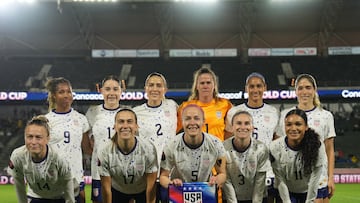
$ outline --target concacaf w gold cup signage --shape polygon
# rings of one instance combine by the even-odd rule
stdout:
[[[209,186],[207,182],[193,182],[189,183],[183,183],[183,186],[179,186],[169,185],[169,202],[172,203],[217,203],[217,196],[216,187],[215,185],[211,186]]]

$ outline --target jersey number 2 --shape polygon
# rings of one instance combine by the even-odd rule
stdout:
[[[157,136],[160,136],[164,134],[161,132],[161,128],[162,128],[161,124],[155,124],[155,127],[157,127]]]

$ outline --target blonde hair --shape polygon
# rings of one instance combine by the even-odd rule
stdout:
[[[310,82],[315,90],[315,95],[313,99],[313,102],[314,106],[319,107],[321,108],[321,104],[319,96],[317,92],[317,86],[315,78],[309,74],[302,74],[298,75],[298,76],[295,81],[295,89],[299,88],[298,87],[298,82],[299,84],[300,80],[305,79]]]
[[[206,67],[202,67],[193,73],[193,84],[191,90],[191,95],[190,95],[188,100],[198,100],[199,98],[199,93],[197,89],[196,89],[198,81],[200,75],[205,74],[210,74],[213,79],[214,83],[214,89],[213,96],[215,99],[216,100],[219,98],[218,83],[216,74],[211,70],[211,68]]]
[[[26,126],[25,128],[31,125],[35,125],[44,127],[45,128],[47,132],[47,136],[50,136],[50,128],[48,122],[49,122],[47,118],[43,115],[37,115],[39,116],[35,116],[30,120],[28,121]]]
[[[160,77],[163,81],[165,88],[167,88],[167,82],[165,78],[162,74],[157,72],[152,72],[154,73],[150,73],[147,77],[145,81],[145,86],[147,85],[148,81],[151,77],[156,76]]]
[[[71,89],[71,85],[70,81],[62,77],[58,77],[60,78],[55,78],[51,79],[46,82],[45,86],[48,92],[48,95],[47,100],[49,104],[48,110],[51,111],[51,110],[56,108],[56,104],[54,96],[55,95],[59,84],[67,84]]]

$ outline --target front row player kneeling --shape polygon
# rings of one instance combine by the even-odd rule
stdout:
[[[204,112],[200,107],[194,104],[189,104],[182,111],[182,123],[184,130],[184,132],[177,135],[174,139],[170,140],[167,146],[165,146],[161,163],[160,183],[163,188],[168,188],[169,184],[180,186],[185,182],[209,182],[210,186],[216,184],[220,187],[223,185],[226,179],[226,164],[225,151],[222,142],[217,138],[201,131],[204,124]],[[212,168],[215,167],[217,174],[216,176],[212,176]]]

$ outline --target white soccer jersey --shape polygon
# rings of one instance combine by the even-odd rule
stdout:
[[[229,111],[227,115],[227,128],[230,133],[231,131],[231,120],[234,114],[239,111],[247,111],[252,116],[254,129],[253,134],[253,138],[257,139],[264,143],[268,147],[273,139],[274,133],[275,133],[279,118],[279,114],[278,110],[274,107],[268,104],[264,103],[261,107],[257,108],[251,108],[245,103],[242,104],[234,107],[232,107]],[[266,174],[267,178],[273,178],[274,176],[271,167]]]
[[[226,129],[230,132],[232,131],[231,128],[231,120],[234,114],[239,111],[245,111],[249,112],[253,119],[253,124],[254,128],[253,137],[256,139],[261,141],[267,145],[265,146],[269,146],[269,145],[273,139],[273,135],[274,135],[279,118],[279,114],[276,108],[270,105],[264,103],[261,107],[257,108],[252,108],[250,107],[245,103],[231,108],[227,114],[227,125]]]
[[[161,168],[171,172],[170,175],[171,179],[179,178],[184,182],[208,182],[211,175],[212,169],[218,159],[225,156],[225,150],[221,140],[214,136],[203,132],[203,140],[202,145],[195,149],[190,148],[185,144],[184,140],[184,133],[179,133],[175,138],[171,139],[169,143],[164,147],[164,155],[161,162]]]
[[[157,152],[157,158],[160,164],[161,157],[164,145],[173,137],[176,135],[177,121],[177,110],[178,106],[176,102],[170,99],[165,99],[160,106],[156,107],[150,107],[145,103],[139,106],[132,108],[136,114],[138,119],[139,131],[139,136],[145,139],[149,140],[155,145]]]
[[[314,130],[315,132],[319,134],[320,141],[325,142],[323,141],[330,138],[334,138],[336,136],[334,124],[334,119],[332,114],[328,111],[317,107],[309,111],[305,111],[307,116],[308,122],[308,126]],[[277,134],[281,136],[285,136],[285,117],[287,113],[291,110],[295,109],[297,107],[291,107],[293,108],[286,109],[281,112],[280,120],[279,124],[277,128]],[[328,178],[328,173],[327,166],[322,173],[322,175],[320,179],[320,183],[319,188],[323,188],[323,187],[327,186]]]
[[[97,180],[101,180],[98,172],[97,161],[97,153],[100,148],[105,145],[105,144],[115,133],[114,126],[115,120],[115,116],[118,111],[120,107],[116,109],[112,110],[106,109],[102,103],[101,105],[93,106],[88,109],[86,115],[92,128],[91,134],[94,140],[94,144],[91,162],[91,173],[92,179]]]
[[[134,149],[130,153],[126,154],[122,153],[116,145],[112,141],[108,141],[104,147],[100,149],[98,153],[99,165],[99,172],[100,176],[110,176],[112,181],[111,182],[113,188],[123,193],[128,194],[136,194],[142,192],[146,190],[146,173],[153,173],[158,171],[155,148],[150,142],[139,137],[136,137],[136,143]]]
[[[320,140],[323,142],[327,139],[331,138],[336,137],[335,129],[334,124],[334,119],[332,113],[324,109],[317,107],[313,109],[308,111],[305,111],[307,116],[308,122],[308,126],[313,129],[317,133],[320,135]],[[280,121],[277,130],[278,135],[283,136],[285,136],[285,117],[287,113],[291,110],[295,109],[297,107],[291,107],[293,108],[286,109],[281,112]]]
[[[227,182],[231,182],[230,188],[224,187],[225,190],[234,190],[236,194],[237,201],[252,200],[255,192],[260,196],[261,196],[260,200],[262,200],[263,195],[263,191],[265,188],[265,180],[263,180],[263,188],[255,188],[255,182],[259,176],[259,173],[265,173],[271,169],[269,158],[269,154],[268,149],[265,144],[253,138],[252,137],[250,146],[244,152],[240,152],[236,150],[233,143],[235,137],[225,140],[223,144],[226,151],[226,160]]]
[[[284,136],[270,143],[270,152],[274,160],[272,163],[276,181],[280,181],[284,182],[287,187],[288,191],[296,193],[307,193],[307,200],[314,200],[316,197],[318,188],[318,184],[322,170],[322,168],[326,168],[327,157],[325,151],[323,143],[319,149],[318,159],[313,169],[312,175],[305,175],[303,166],[302,161],[302,153],[294,150],[289,147],[286,142],[287,138],[288,137]],[[287,191],[280,191],[281,189],[278,190],[286,195]]]
[[[83,133],[89,131],[89,125],[86,117],[75,110],[71,108],[70,112],[64,113],[57,113],[53,111],[49,112],[46,116],[49,121],[50,131],[50,139],[49,143],[56,148],[59,152],[63,153],[69,162],[73,174],[76,179],[79,183],[83,181],[83,166],[81,142],[82,142]]]
[[[46,157],[42,162],[38,163],[33,162],[30,154],[26,147],[27,146],[21,146],[13,151],[11,155],[8,171],[13,177],[17,186],[22,188],[20,190],[25,192],[26,183],[24,185],[24,177],[28,185],[27,195],[34,198],[57,199],[63,199],[68,200],[65,202],[75,202],[74,193],[73,179],[71,174],[71,170],[65,158],[61,156],[57,151],[50,146],[48,146],[48,151]],[[26,198],[26,194],[19,194],[18,192],[19,202],[23,202]]]

